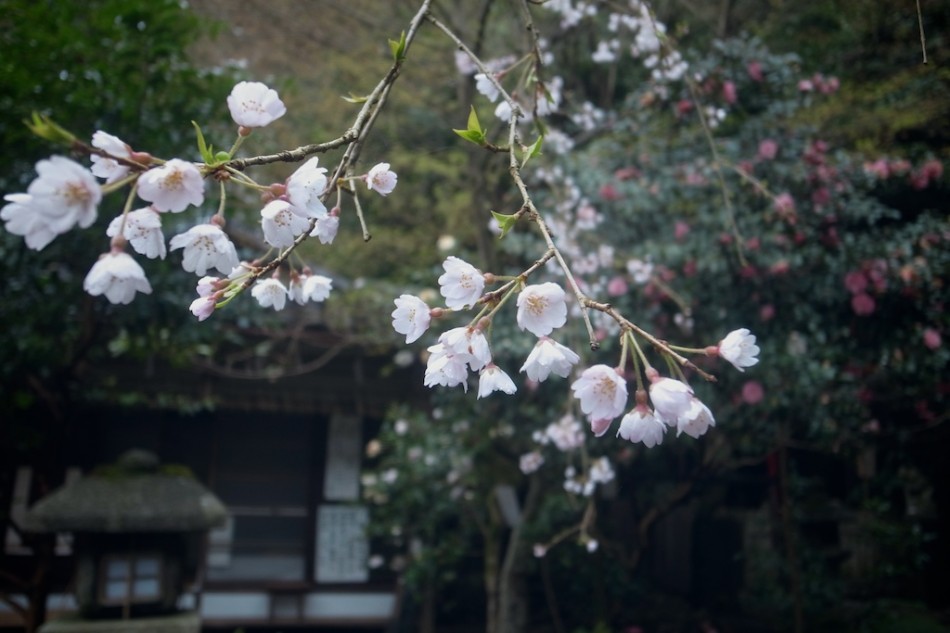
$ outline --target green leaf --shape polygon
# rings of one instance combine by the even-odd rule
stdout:
[[[523,160],[521,165],[522,169],[527,163],[529,159],[541,154],[541,146],[544,138],[542,134],[531,146],[525,147],[523,149]]]
[[[467,122],[467,127],[465,130],[455,129],[452,130],[461,137],[469,141],[478,145],[484,145],[486,141],[485,132],[481,127],[474,106],[471,106],[470,113]]]
[[[197,137],[197,143],[200,154],[206,164],[211,165],[216,161],[212,151],[212,148],[207,145],[204,137],[199,125],[194,121],[191,122],[196,131]]]
[[[367,101],[368,97],[364,96],[356,95],[350,92],[348,96],[342,96],[341,98],[345,101],[352,103],[363,103]]]
[[[515,214],[509,215],[491,211],[492,214],[498,223],[501,230],[501,233],[499,239],[503,238],[511,229],[516,223],[519,217]]]
[[[71,145],[76,141],[76,137],[71,133],[57,124],[49,117],[33,111],[31,121],[24,121],[24,124],[36,135],[48,141],[67,145]]]
[[[393,57],[394,61],[398,63],[405,55],[406,43],[406,36],[405,31],[402,31],[399,41],[389,40],[389,44]]]

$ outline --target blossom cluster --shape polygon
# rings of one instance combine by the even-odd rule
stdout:
[[[191,312],[201,321],[247,287],[261,306],[281,310],[289,299],[299,304],[327,299],[332,286],[330,278],[291,268],[286,287],[278,275],[263,279],[264,267],[241,261],[234,244],[224,229],[225,183],[235,183],[261,193],[264,204],[259,213],[263,242],[285,254],[306,237],[315,237],[323,244],[332,244],[339,227],[340,205],[328,210],[324,202],[334,188],[339,196],[339,185],[328,181],[326,168],[320,166],[318,157],[310,157],[283,182],[260,186],[244,173],[230,170],[219,156],[206,156],[203,164],[177,158],[162,160],[134,150],[118,137],[99,129],[86,147],[92,164],[89,168],[69,158],[57,155],[36,163],[37,176],[24,193],[7,194],[0,216],[9,232],[23,237],[28,248],[40,250],[74,227],[87,228],[95,223],[103,196],[124,186],[132,185],[124,212],[110,221],[105,231],[111,246],[96,262],[84,280],[84,289],[93,296],[102,295],[113,304],[129,304],[138,293],[149,294],[152,288],[141,265],[125,250],[130,249],[148,259],[165,258],[168,251],[182,250],[181,268],[202,278],[198,284],[198,298],[191,303]],[[238,82],[226,100],[239,133],[228,160],[254,129],[269,125],[287,112],[276,91],[259,82]],[[208,219],[166,240],[162,229],[166,216],[205,204],[205,183],[209,178],[222,182],[220,208]],[[365,174],[345,179],[364,182],[368,190],[385,197],[395,189],[397,176],[388,163],[378,163]],[[206,276],[215,270],[221,277]]]

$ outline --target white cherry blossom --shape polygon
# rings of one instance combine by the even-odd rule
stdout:
[[[190,308],[189,308],[192,314],[198,318],[199,322],[208,319],[216,308],[216,302],[214,298],[210,296],[200,296],[191,303]]]
[[[288,294],[294,301],[300,305],[304,305],[307,301],[321,302],[327,299],[332,289],[332,279],[322,275],[302,275],[291,280],[288,289]]]
[[[114,159],[92,154],[90,158],[93,164],[91,170],[94,175],[105,179],[107,184],[119,180],[127,175],[130,168]],[[92,146],[102,150],[115,157],[129,159],[131,155],[131,148],[118,137],[99,130],[92,136]]]
[[[484,73],[478,73],[474,75],[476,83],[476,90],[487,98],[490,102],[494,103],[500,95],[500,93],[494,82]]]
[[[567,308],[565,300],[565,293],[559,285],[552,282],[526,286],[517,297],[517,323],[522,330],[527,330],[540,337],[549,335],[553,330],[562,326],[566,323]]]
[[[663,377],[659,377],[652,381],[649,387],[649,394],[655,410],[656,417],[670,426],[676,426],[680,418],[688,412],[693,395],[692,389],[684,383],[674,379]]]
[[[465,326],[451,329],[440,335],[438,342],[444,345],[446,349],[457,355],[465,356],[468,364],[473,371],[478,371],[491,362],[492,358],[487,338],[479,329]]]
[[[339,218],[337,215],[329,214],[318,218],[315,227],[310,233],[310,237],[317,237],[322,244],[331,244],[334,240],[337,234],[339,226]]]
[[[286,114],[286,109],[277,92],[261,82],[251,82],[243,81],[235,85],[227,99],[227,103],[233,120],[240,126],[250,128],[263,127]]]
[[[568,348],[545,336],[541,337],[530,353],[520,371],[525,372],[529,379],[539,382],[545,381],[551,373],[563,377],[567,377],[573,367],[579,360],[579,356]]]
[[[149,258],[165,258],[167,252],[164,237],[161,228],[161,221],[160,214],[149,206],[128,213],[124,218],[124,228],[122,215],[118,216],[111,221],[106,232],[107,236],[114,237],[118,235],[121,227],[123,237],[129,242],[135,251]]]
[[[258,302],[261,307],[271,307],[276,311],[282,310],[285,306],[288,295],[286,287],[277,279],[272,278],[257,280],[251,291],[252,295]]]
[[[645,405],[639,405],[624,416],[621,421],[617,436],[634,443],[641,442],[647,447],[651,448],[662,443],[666,427]]]
[[[170,159],[164,165],[150,169],[139,177],[137,192],[140,198],[151,203],[153,207],[159,211],[180,212],[184,210],[190,205],[198,206],[202,204],[204,199],[204,181],[198,168],[192,163],[179,159]]]
[[[171,250],[183,249],[183,260],[182,265],[184,270],[204,276],[207,271],[213,268],[226,275],[230,274],[240,263],[234,246],[223,230],[216,225],[208,223],[196,225],[184,233],[174,236],[169,242]]]
[[[472,265],[455,256],[449,256],[443,263],[444,273],[438,279],[441,294],[446,300],[446,306],[454,310],[464,309],[475,305],[483,293],[485,284],[484,275]]]
[[[418,297],[408,294],[404,294],[394,300],[396,308],[392,313],[393,327],[397,333],[405,335],[407,345],[419,339],[427,330],[431,322],[430,309],[428,305]]]
[[[294,172],[286,181],[286,195],[287,199],[299,215],[306,217],[315,217],[319,218],[327,215],[327,210],[320,196],[325,192],[327,185],[326,168],[318,167],[319,157],[312,157]]]
[[[310,221],[305,217],[297,213],[291,203],[285,200],[272,200],[261,211],[261,224],[266,242],[272,246],[279,248],[285,248],[293,245],[295,238],[310,228]]]
[[[757,356],[760,350],[756,343],[756,337],[745,327],[731,332],[718,344],[718,352],[720,356],[732,364],[739,372],[744,372],[744,368],[752,366],[759,362]]]
[[[698,399],[693,396],[690,401],[690,405],[688,409],[677,421],[677,435],[684,433],[694,438],[697,438],[704,434],[709,428],[715,426],[715,420],[709,408]]]
[[[424,377],[424,385],[430,387],[437,385],[452,387],[461,384],[467,393],[468,364],[469,354],[458,354],[449,349],[444,344],[440,343],[428,348],[429,356]]]
[[[510,395],[516,393],[516,386],[508,375],[494,364],[490,363],[482,369],[480,373],[478,394],[477,398],[485,397],[496,391],[502,391]]]
[[[397,182],[397,174],[391,170],[389,163],[379,163],[371,168],[365,177],[367,186],[370,191],[375,191],[384,197],[395,189]]]
[[[38,175],[28,187],[26,194],[11,194],[4,197],[8,203],[0,212],[0,218],[6,222],[6,229],[10,232],[24,237],[28,247],[39,251],[50,243],[55,236],[67,232],[77,225],[81,228],[88,228],[97,218],[97,205],[101,200],[102,192],[93,174],[83,166],[65,157],[55,156],[37,162],[36,169]]]
[[[141,266],[129,255],[120,251],[114,251],[102,255],[92,267],[84,280],[83,287],[86,292],[93,296],[104,295],[112,304],[130,304],[137,292],[150,294],[152,289]]]
[[[616,369],[603,364],[599,364],[585,369],[580,376],[571,386],[574,396],[579,400],[582,412],[592,420],[602,420],[615,418],[621,414],[625,408],[627,397],[626,381],[622,378]]]

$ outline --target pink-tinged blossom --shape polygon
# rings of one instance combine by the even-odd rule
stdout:
[[[628,291],[628,287],[624,278],[620,276],[616,276],[611,278],[607,286],[607,294],[612,297],[624,296]]]
[[[186,209],[189,205],[200,206],[204,199],[204,181],[198,168],[192,163],[179,159],[171,159],[161,166],[150,169],[139,177],[137,193],[140,198],[151,203],[153,207],[159,211],[180,212]]]
[[[137,293],[150,294],[152,289],[141,266],[129,255],[119,250],[102,255],[93,266],[84,280],[83,287],[86,292],[93,296],[104,295],[113,304],[130,304]]]
[[[844,285],[851,294],[856,294],[864,292],[867,288],[868,284],[868,277],[861,271],[849,271],[844,278]]]
[[[740,328],[729,333],[718,345],[718,354],[741,372],[744,372],[744,368],[753,366],[759,362],[757,356],[760,350],[756,344],[756,338],[747,328]]]
[[[429,306],[418,297],[408,294],[404,294],[394,300],[396,308],[392,313],[393,327],[397,333],[405,335],[407,345],[419,339],[428,329],[431,321],[430,310]]]
[[[203,321],[210,317],[216,309],[216,300],[211,296],[200,296],[191,303],[190,308],[189,308],[192,314],[198,318],[199,322]]]
[[[690,406],[684,414],[677,419],[677,436],[684,433],[694,438],[697,438],[706,433],[709,428],[715,426],[715,420],[709,408],[698,399],[692,396],[690,402]]]
[[[601,364],[587,368],[571,386],[574,396],[580,401],[581,411],[592,420],[601,419],[613,419],[620,415],[625,408],[627,397],[627,389],[626,382],[614,368]]]
[[[327,187],[326,168],[318,167],[319,157],[312,157],[294,172],[286,181],[286,197],[298,215],[309,218],[319,218],[327,215],[327,210],[321,198]]]
[[[519,461],[519,467],[523,474],[527,475],[537,471],[544,462],[544,457],[539,451],[535,450],[520,456]]]
[[[556,422],[550,423],[546,428],[544,432],[539,438],[540,442],[545,444],[549,442],[553,443],[558,450],[565,452],[572,450],[584,444],[584,437],[581,425],[572,415],[565,415]]]
[[[724,101],[728,104],[734,104],[737,100],[737,89],[735,83],[731,81],[725,81],[722,86],[722,96]]]
[[[674,228],[674,236],[677,241],[681,241],[687,236],[690,231],[690,227],[689,224],[683,221],[676,221]]]
[[[926,347],[931,350],[936,350],[941,347],[942,343],[941,335],[939,331],[933,328],[926,328],[923,332],[923,342]]]
[[[131,168],[112,158],[91,154],[92,167],[91,171],[97,177],[105,179],[107,184],[117,181],[126,176]],[[92,146],[104,151],[112,156],[125,159],[131,159],[131,148],[117,137],[100,130],[94,133],[92,140]]]
[[[764,389],[760,382],[752,380],[754,381],[747,381],[743,386],[741,392],[742,402],[752,405],[760,403],[764,398]]]
[[[314,228],[309,235],[312,237],[317,237],[322,244],[332,244],[337,234],[340,220],[337,215],[330,214],[318,218]]]
[[[174,236],[169,242],[170,250],[183,249],[183,258],[182,265],[184,270],[203,276],[211,269],[216,269],[227,276],[240,264],[234,245],[221,228],[214,224],[209,223],[196,225],[184,233]]]
[[[541,337],[530,353],[520,371],[525,372],[529,379],[539,382],[546,380],[551,373],[566,378],[570,373],[572,368],[579,360],[579,356],[568,348],[547,337]]]
[[[527,330],[540,337],[549,335],[553,330],[562,326],[566,323],[567,309],[564,290],[557,284],[550,282],[526,286],[519,294],[517,300],[517,323],[522,330]]]
[[[760,82],[764,79],[762,66],[759,61],[752,61],[747,64],[746,69],[749,76],[752,80],[756,82]]]
[[[642,442],[647,448],[651,448],[662,443],[666,427],[661,421],[657,419],[651,410],[644,405],[638,405],[622,418],[617,435],[633,443]]]
[[[663,377],[659,377],[651,381],[649,388],[650,399],[653,404],[656,417],[670,426],[676,426],[678,420],[689,410],[693,393],[689,386],[682,382],[674,379]]]
[[[456,310],[463,309],[474,306],[482,295],[485,284],[484,275],[472,265],[454,256],[449,256],[443,263],[444,273],[438,279],[441,295],[445,298],[447,307]]]
[[[492,358],[488,341],[484,334],[479,329],[463,326],[448,330],[439,337],[438,342],[442,344],[452,353],[465,357],[468,364],[473,371],[478,371],[491,362]]]
[[[876,306],[874,299],[866,293],[862,292],[853,296],[851,300],[851,305],[855,314],[859,316],[867,316],[875,312]]]
[[[259,280],[256,282],[251,291],[252,296],[257,300],[260,306],[265,308],[271,307],[276,311],[280,311],[285,307],[288,294],[286,287],[277,279],[273,278]]]
[[[240,126],[248,128],[264,127],[285,114],[286,109],[277,92],[262,83],[243,81],[235,85],[227,99],[227,103],[233,120]]]
[[[441,343],[428,348],[429,356],[424,377],[424,386],[431,387],[438,385],[452,387],[459,385],[467,392],[468,365],[469,355],[465,354],[456,354]]]
[[[501,391],[510,395],[516,393],[516,386],[508,375],[494,364],[489,363],[481,370],[479,378],[478,398],[482,398],[487,396],[496,391]]]
[[[591,419],[590,421],[591,431],[595,437],[600,437],[604,435],[609,428],[613,420],[609,418],[605,418],[603,419]]]
[[[775,197],[773,204],[773,207],[778,215],[784,218],[793,217],[795,212],[795,202],[793,197],[788,192],[783,192]]]
[[[215,292],[218,288],[218,283],[220,280],[218,277],[208,276],[200,278],[196,286],[196,291],[199,297],[206,297]]]
[[[653,264],[639,259],[632,259],[627,261],[626,266],[628,272],[631,276],[634,282],[638,284],[645,284],[650,280],[654,272],[654,268]]]
[[[167,252],[164,237],[161,228],[161,221],[160,214],[150,207],[146,207],[128,213],[125,217],[121,215],[113,219],[107,228],[106,234],[110,237],[116,237],[119,233],[121,227],[123,238],[128,241],[136,252],[150,258],[165,258]]]
[[[395,188],[397,184],[397,174],[391,170],[389,163],[379,163],[372,167],[365,176],[367,186],[370,191],[375,191],[383,196],[390,194]]]
[[[4,197],[8,203],[0,212],[0,218],[6,222],[6,230],[14,234],[23,236],[29,248],[40,250],[50,243],[55,236],[67,232],[77,225],[85,229],[94,222],[97,216],[97,206],[102,196],[101,190],[92,173],[81,165],[65,157],[55,156],[40,161],[36,165],[38,177],[31,182],[25,194],[11,194]]]
[[[272,200],[261,211],[261,224],[265,241],[272,246],[279,248],[286,248],[292,246],[296,237],[310,229],[310,221],[304,216],[297,213],[289,201],[282,200]]]

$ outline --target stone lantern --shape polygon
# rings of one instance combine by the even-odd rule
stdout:
[[[78,617],[53,620],[41,627],[41,633],[76,633],[114,631],[141,631],[151,633],[197,633],[201,625],[197,613],[178,610],[178,601],[185,587],[197,577],[205,533],[226,521],[227,512],[221,501],[194,479],[185,467],[160,465],[156,455],[133,449],[121,456],[116,464],[99,468],[71,485],[58,489],[35,504],[28,512],[24,523],[27,530],[40,533],[69,532],[73,534],[76,559],[74,590],[79,609]]]

